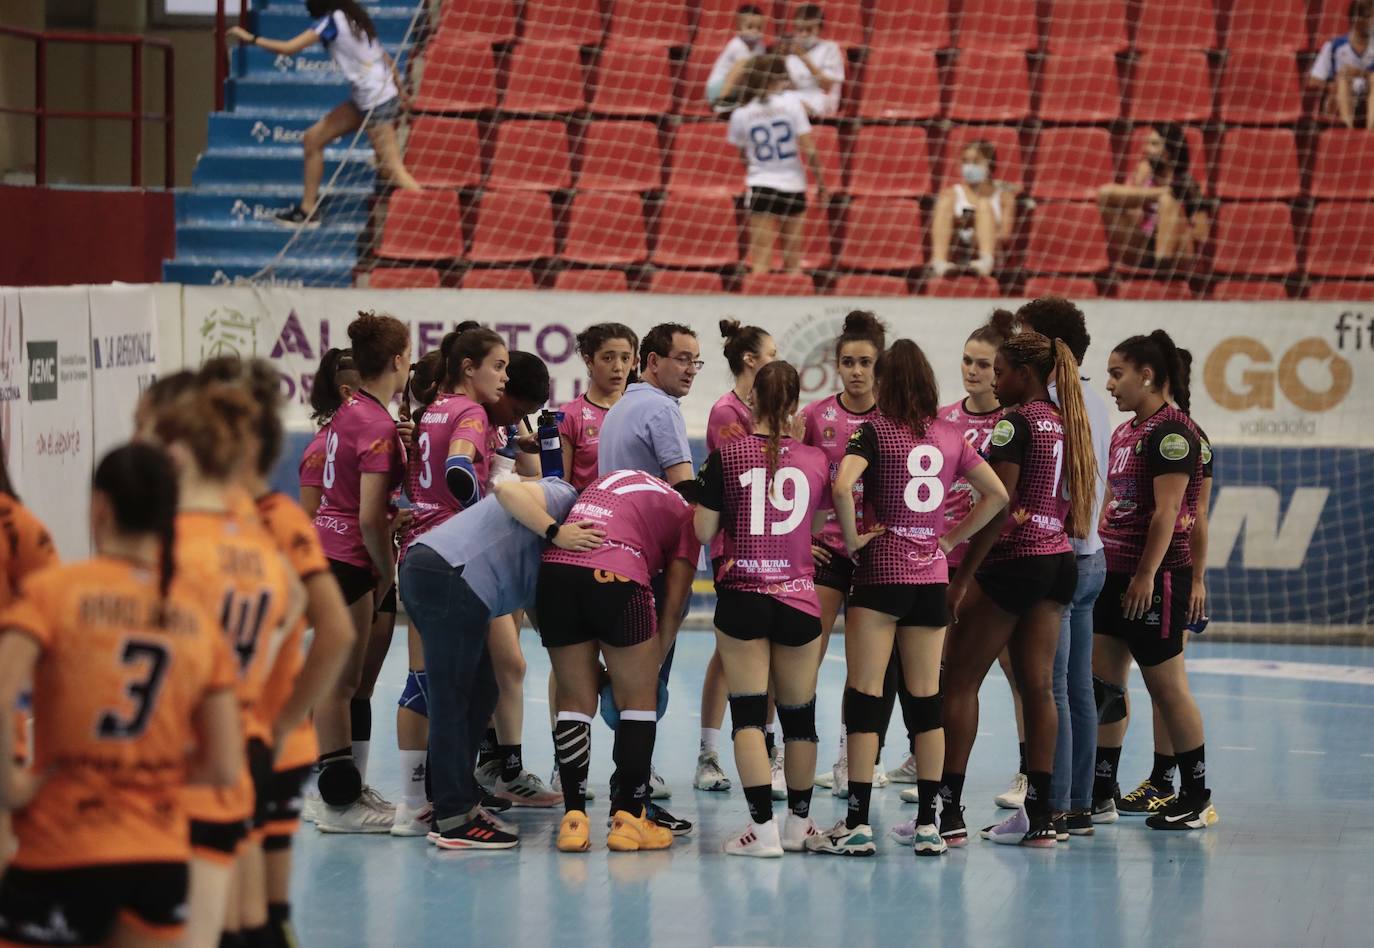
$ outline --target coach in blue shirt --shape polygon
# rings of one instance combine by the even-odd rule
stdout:
[[[659,324],[646,333],[640,348],[640,381],[628,386],[625,393],[606,415],[601,429],[599,445],[599,473],[603,475],[619,470],[640,470],[674,484],[694,477],[693,462],[679,400],[687,395],[702,364],[698,342],[691,328],[678,324]]]

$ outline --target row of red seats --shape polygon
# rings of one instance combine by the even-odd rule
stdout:
[[[1227,48],[1302,51],[1346,31],[1347,0],[1312,0],[1310,13],[1306,0],[1221,0],[1216,5],[1206,0],[949,0],[825,0],[824,36],[844,46],[1038,50],[1103,49]],[[604,4],[599,0],[523,0],[523,16],[517,17],[515,0],[448,0],[439,18],[439,34],[496,43],[524,40],[645,48],[708,46],[718,51],[735,32],[738,0],[638,0]],[[759,3],[768,13],[768,37],[784,31],[799,0],[789,3]]]
[[[565,237],[557,239],[553,199],[543,192],[487,192],[476,205],[466,205],[454,191],[442,192],[397,192],[391,197],[376,254],[380,259],[420,261],[465,259],[476,263],[509,264],[556,258],[572,263],[605,266],[651,263],[667,267],[731,267],[744,260],[744,235],[736,202],[727,195],[670,194],[661,204],[647,207],[637,194],[579,191],[567,209]],[[1300,271],[1323,277],[1374,277],[1374,202],[1337,201],[1317,205],[1308,228],[1294,229],[1291,208],[1279,202],[1228,204],[1221,207],[1212,239],[1214,273],[1277,277]],[[920,202],[906,198],[857,198],[832,215],[814,204],[807,210],[804,268],[907,272],[925,265],[926,228]],[[1025,223],[1024,269],[1043,274],[1099,274],[1110,266],[1101,216],[1095,202],[1046,202],[1034,207]],[[465,246],[464,212],[475,213],[470,246]],[[1305,243],[1305,269],[1299,266],[1299,249]]]
[[[571,127],[561,120],[507,120],[490,128],[494,142],[483,149],[483,127],[475,120],[420,115],[412,126],[405,151],[408,168],[426,187],[519,190],[677,191],[740,194],[745,185],[737,151],[725,141],[722,122],[683,124],[666,133],[650,121],[599,121]],[[827,125],[813,130],[829,191],[860,196],[923,196],[958,179],[959,153],[971,139],[988,139],[998,150],[997,176],[1042,199],[1089,199],[1101,185],[1132,171],[1148,127],[1139,127],[1119,149],[1106,129],[1094,127],[1044,128],[1025,150],[1018,129],[1006,126],[965,126],[944,134],[942,147],[924,127],[872,125],[859,128],[852,138]],[[1208,175],[1201,129],[1188,128],[1195,176],[1219,199],[1366,198],[1374,195],[1374,161],[1369,160],[1370,136],[1366,131],[1331,128],[1318,135],[1309,183],[1305,190],[1295,133],[1286,129],[1231,128],[1220,136],[1214,174]]]
[[[551,289],[562,292],[618,292],[641,291],[671,294],[717,294],[736,290],[745,295],[786,296],[834,295],[839,296],[902,296],[919,294],[934,297],[975,298],[1061,296],[1076,299],[1108,297],[1127,300],[1176,301],[1198,299],[1225,301],[1285,301],[1293,298],[1284,282],[1273,280],[1221,280],[1197,294],[1188,282],[1179,280],[1129,279],[1112,281],[1104,288],[1091,278],[1046,276],[1032,277],[1021,286],[1002,287],[993,279],[967,276],[912,281],[904,277],[873,274],[841,274],[833,280],[802,274],[745,274],[736,285],[725,280],[720,272],[701,270],[657,270],[639,275],[616,269],[564,269],[552,275],[552,282],[537,280],[533,271],[525,268],[472,268],[458,276],[456,272],[442,273],[434,267],[387,267],[376,267],[364,276],[370,289],[438,288],[444,286],[466,289],[509,290]],[[1304,298],[1314,300],[1374,300],[1374,282],[1326,280],[1307,285]]]
[[[1127,116],[1137,121],[1221,121],[1234,124],[1280,125],[1295,122],[1303,113],[1302,75],[1292,52],[1236,51],[1230,54],[1214,90],[1207,54],[1199,49],[1142,53],[1132,65],[1107,51],[1053,53],[1034,69],[1024,52],[1013,50],[965,50],[943,79],[934,50],[895,48],[871,50],[857,78],[844,86],[845,114],[871,120],[1017,121],[1035,117],[1050,123],[1103,123]],[[691,55],[684,64],[672,60],[665,50],[614,48],[601,51],[590,81],[577,46],[523,42],[503,57],[505,80],[499,82],[498,57],[489,46],[439,41],[428,47],[413,108],[424,113],[471,113],[499,109],[512,114],[591,112],[606,116],[710,115],[703,89],[715,55]]]

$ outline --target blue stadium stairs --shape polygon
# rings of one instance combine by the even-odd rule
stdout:
[[[253,276],[274,260],[294,232],[274,221],[274,215],[299,201],[302,187],[302,134],[313,122],[349,96],[349,90],[321,45],[315,45],[294,57],[278,56],[258,48],[241,47],[232,52],[225,92],[226,109],[209,115],[208,148],[198,158],[190,187],[176,191],[176,257],[163,263],[165,281],[202,285],[230,283]],[[364,138],[358,151],[348,154],[349,135],[326,149],[325,184],[345,160],[351,164],[340,178],[347,184],[332,191],[324,203],[325,225],[302,236],[272,273],[271,282],[317,286],[350,286],[375,182],[372,153]],[[249,28],[260,34],[278,39],[293,37],[312,24],[299,0],[257,0]],[[366,5],[387,51],[405,67],[398,53],[414,13],[414,5]]]

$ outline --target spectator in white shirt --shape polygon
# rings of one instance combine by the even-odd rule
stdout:
[[[839,111],[841,85],[844,79],[844,55],[837,42],[820,39],[823,23],[823,11],[819,5],[808,3],[799,6],[793,16],[791,34],[780,41],[775,52],[787,57],[787,67],[794,88],[799,94],[809,114],[816,118],[832,117]]]
[[[1369,107],[1370,78],[1374,71],[1374,45],[1370,41],[1374,16],[1374,4],[1369,0],[1351,0],[1348,9],[1349,33],[1326,41],[1314,61],[1309,74],[1309,84],[1323,89],[1323,112],[1336,117],[1348,128],[1355,128],[1358,108],[1362,102],[1365,106],[1365,123],[1367,128],[1374,129],[1374,108]]]
[[[736,35],[727,43],[714,64],[706,84],[706,96],[709,103],[715,105],[728,97],[738,85],[746,64],[750,58],[765,52],[764,41],[765,17],[760,7],[747,3],[737,10]]]

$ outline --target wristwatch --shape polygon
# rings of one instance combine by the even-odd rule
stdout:
[[[547,542],[553,543],[562,525],[555,521],[548,526],[544,532],[544,536]]]

